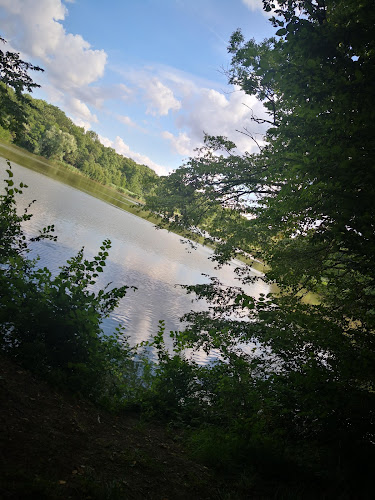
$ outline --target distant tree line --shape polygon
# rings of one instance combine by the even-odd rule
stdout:
[[[15,143],[31,152],[53,160],[59,161],[74,167],[87,176],[96,181],[108,185],[113,185],[140,198],[152,192],[158,183],[158,175],[146,165],[139,164],[134,161],[119,154],[112,148],[104,146],[99,140],[97,133],[75,125],[59,108],[39,99],[34,99],[23,91],[30,91],[39,85],[24,80],[29,77],[26,72],[29,69],[42,70],[20,60],[17,53],[4,52],[0,50],[0,139]],[[23,70],[24,76],[20,77]]]

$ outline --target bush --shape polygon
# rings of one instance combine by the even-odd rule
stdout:
[[[21,216],[17,214],[16,195],[22,193],[23,183],[18,188],[14,184],[10,167],[5,182],[5,193],[0,196],[0,305],[1,347],[3,351],[23,364],[60,385],[67,386],[72,390],[100,398],[105,393],[119,388],[123,378],[122,373],[126,364],[131,362],[131,350],[124,339],[122,329],[118,328],[111,336],[105,336],[101,326],[102,320],[110,314],[127,292],[128,286],[109,289],[108,285],[97,292],[92,290],[97,278],[104,268],[111,244],[109,240],[104,241],[97,255],[90,261],[84,258],[83,248],[62,267],[55,277],[47,268],[37,269],[36,262],[27,258],[30,242],[42,239],[57,239],[53,236],[54,226],[45,227],[37,237],[28,242],[21,225],[31,218],[27,208]]]

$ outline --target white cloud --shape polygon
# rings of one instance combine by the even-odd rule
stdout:
[[[113,141],[112,141],[108,138],[100,135],[99,133],[98,136],[98,137],[100,141],[105,147],[109,147],[113,148]]]
[[[114,115],[117,120],[125,125],[143,133],[146,134],[150,131],[147,129],[139,125],[135,122],[128,116],[124,115]]]
[[[90,44],[79,35],[68,34],[60,38],[58,52],[54,56],[52,60],[49,57],[45,59],[45,63],[48,64],[50,77],[56,83],[65,88],[76,87],[80,87],[94,82],[103,76],[107,57],[106,53],[102,50],[94,50],[90,49]]]
[[[117,115],[117,117],[116,118],[122,123],[128,126],[133,127],[137,127],[137,125],[130,117],[123,115]]]
[[[261,0],[242,0],[242,3],[247,7],[253,12],[260,11],[262,12],[264,16],[269,17],[273,15],[273,11],[267,12],[263,9],[263,1]],[[278,7],[278,5],[277,0],[274,0],[274,4]]]
[[[57,103],[62,106],[67,114],[77,126],[84,127],[86,131],[92,128],[92,123],[98,123],[97,115],[92,113],[87,105],[81,100],[75,97],[73,97],[68,93],[63,92],[50,85],[47,85],[43,87],[50,101]]]
[[[88,42],[80,35],[75,35],[66,32],[62,24],[68,12],[66,6],[59,0],[0,0],[0,7],[3,7],[2,18],[2,31],[16,49],[26,55],[27,59],[36,60],[45,70],[44,76],[38,76],[37,81],[44,80],[43,87],[52,102],[60,104],[67,113],[78,126],[82,126],[86,129],[90,129],[92,123],[98,123],[98,117],[90,111],[88,105],[100,108],[105,100],[116,94],[125,93],[125,88],[112,89],[89,85],[98,80],[104,73],[107,57],[106,53],[102,50],[93,50]]]
[[[164,93],[157,93],[158,88],[164,88],[168,90],[165,100],[168,104],[169,99],[176,104],[174,119],[175,131],[169,127],[161,133],[161,137],[169,142],[172,151],[182,156],[191,156],[195,154],[195,149],[203,144],[204,132],[213,135],[225,135],[236,143],[240,152],[257,150],[256,144],[251,138],[235,130],[245,132],[245,128],[251,132],[260,144],[267,127],[258,125],[251,119],[253,113],[257,117],[266,118],[264,107],[255,97],[246,95],[239,87],[231,87],[232,93],[224,94],[211,86],[214,82],[204,81],[186,73],[167,66],[157,66],[138,70],[120,72],[124,78],[132,83],[133,87],[145,88],[144,82],[151,82],[150,87],[161,100]],[[168,112],[169,107],[166,103],[164,115]],[[163,108],[160,104],[159,110]]]
[[[6,37],[10,39],[18,49],[32,57],[38,59],[45,70],[51,83],[59,89],[68,90],[90,84],[103,76],[107,58],[105,50],[93,50],[88,42],[79,35],[74,35],[66,32],[60,21],[64,21],[67,10],[60,0],[0,0],[0,4],[5,10],[3,31]]]
[[[158,175],[167,175],[167,169],[164,167],[153,162],[150,158],[143,154],[132,151],[130,147],[126,144],[120,136],[116,136],[115,140],[113,141],[105,137],[98,135],[99,139],[104,146],[113,148],[117,153],[129,158],[131,158],[137,163],[146,165],[153,169]]]
[[[0,7],[3,7],[0,20],[2,33],[15,50],[22,52],[22,57],[44,67],[46,72],[38,77],[51,100],[67,112],[75,123],[88,129],[98,121],[99,111],[106,112],[128,127],[163,138],[173,151],[184,157],[193,155],[195,148],[202,145],[204,132],[213,135],[226,135],[236,143],[240,151],[255,151],[255,145],[247,136],[234,132],[245,127],[254,132],[254,124],[251,120],[250,106],[256,116],[264,116],[264,108],[254,97],[248,96],[238,89],[227,95],[218,92],[216,83],[164,65],[157,65],[145,68],[114,68],[121,75],[123,82],[105,86],[95,82],[102,77],[106,67],[107,56],[104,50],[96,50],[80,35],[68,34],[63,25],[68,10],[61,0],[0,0]],[[167,170],[140,153],[135,152],[118,136],[110,145],[136,161],[147,165],[164,175]],[[149,117],[146,131],[125,114],[129,112],[133,117],[142,112]],[[251,10],[261,10],[262,0],[241,0]],[[118,107],[115,112],[105,110],[104,105],[109,100],[117,100]],[[124,114],[120,111],[124,100],[129,104]],[[170,116],[173,112],[175,128],[171,126]],[[258,127],[258,132],[264,132],[266,127]],[[141,123],[142,117],[138,115],[137,122]]]
[[[175,111],[179,110],[181,107],[181,102],[176,99],[171,89],[164,85],[158,78],[153,78],[146,83],[141,85],[145,88],[145,97],[148,103],[148,105],[146,113],[156,116],[157,115],[162,116],[168,114],[170,110]]]
[[[166,66],[161,65],[158,69],[159,78],[164,81],[168,82],[168,85],[180,96],[185,98],[191,96],[199,87],[204,86],[210,86],[212,83],[199,78],[194,75],[188,74],[180,70]]]
[[[111,69],[117,73],[127,82],[131,84],[133,93],[136,88],[145,90],[152,81],[159,82],[170,91],[172,95],[175,99],[180,101],[182,97],[187,97],[193,94],[200,88],[209,88],[215,85],[215,81],[205,78],[199,76],[164,64],[154,64],[143,68],[120,66],[111,67]],[[130,90],[128,86],[123,85],[126,89]],[[178,98],[174,97],[178,94]]]
[[[122,84],[118,84],[117,87],[120,91],[121,93],[121,97],[123,100],[127,100],[132,94],[133,92],[134,91],[124,84],[120,83]]]
[[[263,10],[263,4],[262,0],[242,0],[242,3],[246,6],[251,10],[254,11],[259,10]]]
[[[161,100],[157,105],[154,101],[155,108],[159,107],[159,115],[166,115],[174,102],[175,107],[174,119],[175,131],[169,127],[161,133],[161,137],[168,141],[172,151],[182,156],[191,156],[195,154],[195,149],[203,144],[204,132],[213,135],[225,135],[236,143],[240,152],[257,150],[256,144],[251,138],[235,130],[245,132],[245,128],[251,132],[260,144],[267,127],[257,125],[251,119],[253,112],[256,117],[267,118],[262,104],[255,97],[247,95],[237,87],[231,87],[232,93],[224,94],[211,86],[213,82],[203,81],[195,77],[170,67],[162,66],[144,68],[143,70],[132,70],[121,72],[122,76],[134,86],[144,90],[146,86],[143,82],[150,82],[148,89],[153,91],[145,95],[150,99],[150,93]],[[158,92],[159,89],[167,89],[167,93]],[[150,114],[150,102],[146,102],[149,106],[146,111]]]
[[[58,103],[63,101],[64,97],[64,93],[58,89],[57,89],[53,86],[52,86],[47,83],[43,85],[43,89],[47,95],[47,101],[49,102]]]
[[[186,132],[181,132],[176,136],[172,134],[172,133],[168,131],[164,131],[161,135],[165,139],[169,140],[174,150],[179,154],[183,156],[191,156],[193,152],[192,143],[191,139]]]
[[[184,155],[194,155],[194,149],[202,145],[204,132],[210,135],[222,135],[226,136],[235,142],[240,152],[252,152],[258,150],[255,142],[243,133],[245,128],[254,134],[260,141],[266,130],[266,126],[256,125],[252,119],[252,113],[257,117],[266,118],[263,106],[254,96],[249,96],[237,88],[230,94],[225,95],[214,89],[200,88],[191,99],[183,100],[183,108],[185,112],[178,115],[175,120],[179,135],[172,137],[164,133],[163,137],[169,139],[174,149]]]
[[[91,123],[87,121],[80,118],[71,118],[76,126],[84,128],[85,131],[91,130],[92,128]]]
[[[88,107],[85,103],[80,100],[76,98],[72,98],[66,101],[66,106],[72,115],[77,118],[90,122],[99,123],[96,115],[92,114]]]

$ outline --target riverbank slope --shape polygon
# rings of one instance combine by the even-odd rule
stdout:
[[[130,412],[115,415],[95,406],[89,402],[55,390],[23,368],[1,355],[0,372],[1,429],[0,482],[0,497],[6,499],[103,499],[208,499],[219,498],[213,477],[209,470],[189,459],[180,445],[178,435],[160,425],[142,421],[139,414]]]

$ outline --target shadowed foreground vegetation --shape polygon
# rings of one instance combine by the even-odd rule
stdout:
[[[181,232],[199,234],[213,245],[218,266],[237,255],[252,255],[266,264],[264,276],[254,277],[249,264],[236,270],[243,285],[259,278],[278,285],[280,293],[255,298],[246,294],[241,287],[227,288],[213,278],[210,283],[185,287],[188,294],[208,301],[209,310],[185,314],[186,330],[170,333],[175,348],[170,352],[164,346],[164,323],[148,345],[130,346],[120,326],[111,336],[105,336],[100,323],[125,296],[128,287],[95,289],[96,278],[104,271],[111,243],[106,240],[90,262],[81,251],[62,266],[56,276],[27,258],[30,245],[22,231],[32,209],[16,206],[17,195],[24,185],[15,186],[10,168],[0,200],[0,313],[2,354],[40,377],[57,390],[74,394],[80,406],[91,400],[90,416],[80,415],[78,429],[91,442],[95,432],[106,441],[84,450],[71,432],[64,434],[63,457],[78,450],[74,465],[63,460],[51,472],[59,487],[68,484],[69,473],[82,480],[86,454],[102,454],[115,464],[110,476],[106,459],[102,477],[94,459],[89,466],[95,472],[97,496],[110,499],[106,486],[113,484],[112,498],[126,498],[127,492],[115,492],[122,473],[136,495],[145,495],[137,481],[137,463],[156,471],[161,463],[133,440],[125,455],[106,433],[118,415],[120,424],[118,441],[125,449],[126,415],[141,415],[147,430],[157,421],[177,436],[191,457],[211,468],[212,474],[194,465],[186,480],[193,489],[190,498],[207,498],[206,484],[216,499],[275,498],[371,499],[374,491],[375,435],[375,163],[374,10],[371,0],[277,0],[263,0],[265,11],[277,8],[271,21],[276,35],[260,44],[245,39],[239,30],[232,35],[228,49],[232,57],[228,80],[264,103],[265,114],[252,120],[270,126],[260,144],[254,136],[259,152],[241,154],[228,138],[206,136],[206,145],[180,169],[160,181],[147,198],[147,208],[163,217],[163,222]],[[220,352],[218,361],[201,367],[184,356],[185,349]],[[37,424],[28,413],[21,429],[22,416],[13,422],[15,431],[39,434]],[[35,477],[50,457],[52,438],[35,458]],[[20,442],[15,439],[11,464],[25,464]],[[16,495],[15,473],[6,469],[8,480],[4,493]],[[43,131],[48,146],[71,132]],[[166,467],[186,493],[167,457],[158,471],[162,478]],[[35,239],[54,239],[54,226],[46,226]],[[319,303],[306,303],[300,299],[306,290],[319,295]],[[158,363],[153,365],[144,353],[144,347],[156,349]],[[70,416],[75,406],[58,397],[61,411]],[[25,393],[32,409],[43,411],[37,396]],[[108,423],[106,432],[92,418],[93,410]],[[83,135],[83,152],[102,147],[95,141],[89,145]],[[190,478],[201,470],[203,485]],[[44,421],[56,412],[56,406],[41,416]],[[8,414],[25,411],[25,407],[15,405]],[[28,475],[22,488],[35,487]],[[56,419],[49,434],[58,436]],[[38,123],[35,119],[30,130],[38,133]],[[169,484],[169,497],[175,496],[174,485]],[[70,152],[80,161],[80,149]],[[119,460],[125,462],[118,476]],[[179,461],[181,473],[187,463]]]
[[[40,268],[26,256],[34,240],[55,238],[53,225],[46,227],[31,241],[26,240],[22,229],[31,217],[29,210],[17,210],[16,197],[26,186],[15,186],[10,167],[4,193],[0,199],[0,314],[2,353],[12,362],[4,359],[2,376],[3,422],[3,464],[3,493],[7,498],[68,498],[167,498],[221,498],[323,498],[350,497],[356,490],[371,491],[370,476],[372,449],[347,441],[340,451],[340,463],[329,435],[324,442],[308,436],[301,441],[274,395],[284,387],[286,400],[294,404],[283,376],[271,380],[260,377],[255,364],[252,372],[243,358],[228,354],[226,360],[207,366],[200,366],[186,359],[178,346],[179,338],[175,338],[175,352],[169,353],[164,346],[164,324],[148,346],[156,349],[159,364],[153,365],[143,352],[143,346],[130,347],[120,327],[110,336],[104,336],[100,320],[110,314],[129,287],[94,289],[96,279],[104,270],[110,247],[110,241],[104,241],[96,256],[89,262],[81,251],[68,261],[54,277],[47,268]],[[159,455],[164,443],[169,453]]]
[[[89,401],[72,395],[65,391],[57,391],[20,366],[1,356],[0,381],[1,421],[0,494],[3,499],[90,499],[144,499],[161,499],[165,498],[184,499],[198,498],[207,499],[219,498],[217,493],[223,485],[217,483],[208,469],[190,459],[181,447],[179,434],[157,423],[144,422],[137,412],[122,412],[114,414],[94,405]]]

